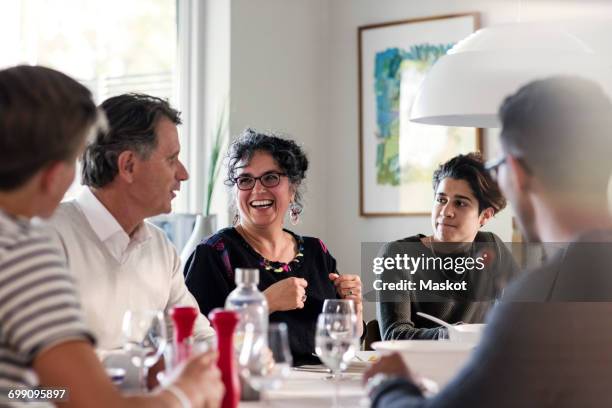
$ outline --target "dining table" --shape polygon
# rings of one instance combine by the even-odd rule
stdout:
[[[274,407],[305,408],[324,408],[332,406],[336,386],[339,386],[339,403],[341,407],[357,408],[371,406],[363,380],[363,373],[382,355],[392,352],[399,352],[401,357],[421,379],[426,387],[426,395],[433,395],[449,382],[469,358],[470,351],[476,345],[447,341],[405,340],[394,340],[379,343],[377,351],[357,351],[353,359],[338,381],[331,379],[331,372],[323,365],[314,365],[293,367],[278,389],[265,391],[265,397],[255,401],[240,401],[239,408]],[[125,373],[125,377],[116,384],[124,393],[138,392],[138,370],[129,364],[129,359],[121,349],[104,355],[103,361],[111,377],[112,372],[119,369]]]

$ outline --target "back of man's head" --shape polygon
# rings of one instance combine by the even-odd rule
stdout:
[[[142,159],[147,159],[157,145],[157,138],[155,129],[159,119],[164,116],[177,125],[181,123],[179,112],[171,107],[167,101],[148,95],[131,93],[112,97],[104,101],[100,106],[105,113],[108,121],[109,129],[107,133],[98,135],[95,141],[88,146],[83,157],[83,168],[82,172],[83,184],[97,188],[104,187],[113,181],[119,172],[118,165],[118,156],[125,151],[131,151],[137,154]]]
[[[590,81],[576,77],[559,76],[531,82],[506,99],[500,108],[499,114],[503,127],[501,138],[504,149],[507,153],[521,159],[526,169],[541,180],[551,191],[590,195],[605,199],[608,181],[612,170],[612,102],[598,85]]]
[[[0,71],[0,191],[13,191],[24,185],[39,171],[50,163],[75,159],[78,151],[97,116],[97,111],[89,90],[71,78],[55,70],[38,66],[17,66]]]

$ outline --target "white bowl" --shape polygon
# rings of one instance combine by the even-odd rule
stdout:
[[[475,346],[475,343],[467,342],[428,340],[392,340],[372,343],[372,348],[377,351],[386,352],[399,352],[407,365],[416,373],[429,378],[433,380],[442,386],[448,382],[467,361],[472,350]]]
[[[482,333],[486,325],[484,324],[461,324],[452,327],[454,328],[448,330],[449,334],[449,339],[454,342],[470,343],[474,344],[478,343],[482,335]]]

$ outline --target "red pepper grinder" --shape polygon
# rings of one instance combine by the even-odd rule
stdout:
[[[239,320],[238,314],[234,311],[219,309],[215,309],[210,313],[209,317],[212,324],[216,331],[218,342],[218,351],[219,355],[217,364],[222,374],[222,378],[225,388],[225,393],[221,408],[236,408],[240,400],[240,383],[237,369],[235,365],[233,339],[234,332]]]
[[[174,306],[171,312],[171,316],[174,324],[174,345],[175,353],[173,354],[174,366],[188,359],[191,355],[191,346],[190,339],[193,333],[194,324],[199,312],[195,307],[185,306]]]

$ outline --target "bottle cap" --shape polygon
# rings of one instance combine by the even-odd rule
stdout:
[[[259,284],[259,270],[257,269],[235,268],[235,284]]]

